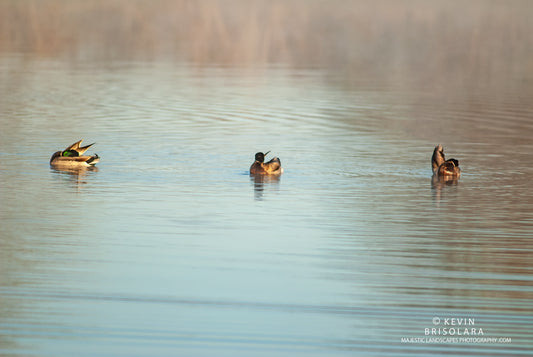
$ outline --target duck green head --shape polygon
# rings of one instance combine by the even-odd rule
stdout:
[[[61,156],[66,157],[75,157],[79,156],[79,153],[77,151],[73,150],[66,150],[62,152]]]

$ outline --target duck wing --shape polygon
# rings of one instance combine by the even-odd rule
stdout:
[[[275,157],[265,164],[267,165],[269,173],[270,172],[275,172],[281,170],[281,163],[279,158]]]
[[[91,144],[81,147],[77,148],[79,149],[77,150],[79,155],[83,155],[88,149],[89,148],[96,143],[91,143]]]
[[[84,154],[91,146],[95,144],[95,143],[90,144],[82,147],[80,147],[81,142],[82,144],[83,139],[82,139],[77,142],[71,145],[64,150],[64,152],[69,153],[73,153],[75,152],[79,155],[65,155],[68,156],[80,156]]]
[[[432,157],[432,169],[434,173],[438,170],[438,169],[445,161],[445,156],[443,150],[442,144],[438,144],[435,148]]]
[[[80,145],[83,140],[84,139],[82,139],[77,142],[74,143],[66,148],[64,151],[76,151],[78,150]]]

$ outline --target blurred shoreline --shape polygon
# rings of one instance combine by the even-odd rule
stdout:
[[[234,0],[153,0],[95,0],[91,1],[53,0],[2,0],[0,4],[0,55],[19,53],[45,57],[64,57],[76,60],[177,60],[202,65],[248,66],[281,63],[296,67],[325,67],[343,70],[354,76],[363,73],[415,76],[421,81],[448,81],[532,79],[533,67],[533,22],[529,20],[533,10],[533,2],[525,0],[503,1],[472,0],[468,1],[382,0],[290,0],[286,1]]]

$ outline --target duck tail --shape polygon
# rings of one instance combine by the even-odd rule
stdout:
[[[100,159],[98,155],[96,154],[92,156],[85,162],[89,165],[94,165],[99,162]]]

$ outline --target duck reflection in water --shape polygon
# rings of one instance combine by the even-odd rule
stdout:
[[[251,182],[253,182],[254,190],[254,196],[255,200],[262,200],[266,189],[272,188],[276,190],[280,186],[278,186],[280,181],[281,175],[268,175],[254,174],[250,174]]]
[[[265,153],[259,152],[255,154],[255,160],[251,166],[249,172],[250,172],[250,176],[254,183],[254,195],[256,200],[261,200],[263,197],[265,186],[273,183],[278,184],[282,173],[284,172],[279,158],[275,157],[269,161],[265,163],[265,157],[270,151]]]
[[[91,173],[98,172],[99,169],[95,166],[83,167],[85,166],[62,166],[52,165],[51,168],[54,172],[69,180],[69,181],[79,189],[83,185],[87,183],[86,179]]]

